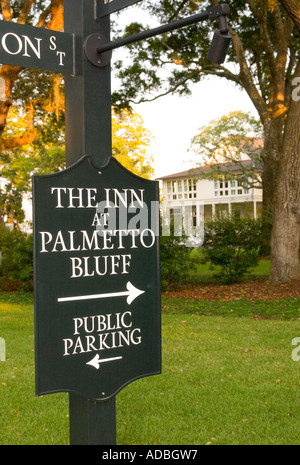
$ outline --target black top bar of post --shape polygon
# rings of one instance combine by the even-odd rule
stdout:
[[[97,47],[97,53],[100,53],[118,48],[141,40],[150,38],[155,36],[161,34],[175,30],[185,26],[209,19],[217,18],[221,16],[227,16],[230,12],[230,7],[226,4],[221,4],[208,9],[204,12],[166,24],[150,30],[143,31],[139,33],[111,42],[102,45]]]

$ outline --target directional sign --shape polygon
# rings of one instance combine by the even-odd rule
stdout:
[[[42,69],[58,73],[69,74],[76,74],[73,49],[74,47],[74,38],[72,34],[61,32],[5,21],[0,21],[0,62],[5,64],[18,66],[37,69]]]
[[[97,0],[96,5],[96,17],[99,18],[103,17],[110,14],[141,1],[142,0]]]
[[[138,378],[160,373],[160,321],[159,248],[158,234],[159,214],[158,187],[156,182],[137,177],[125,169],[114,159],[101,172],[94,167],[89,157],[83,157],[80,161],[66,170],[53,175],[33,176],[34,225],[36,370],[36,390],[38,395],[61,391],[78,393],[90,399],[101,400],[110,398],[130,382]]]

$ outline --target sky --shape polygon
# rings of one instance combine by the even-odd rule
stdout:
[[[196,135],[199,128],[206,125],[212,120],[220,117],[230,112],[239,110],[256,114],[254,106],[246,93],[224,79],[213,77],[194,86],[190,97],[165,96],[153,102],[137,105],[133,108],[143,119],[144,125],[151,133],[153,137],[150,146],[150,150],[154,158],[155,178],[189,169],[199,162],[189,150],[192,138]]]
[[[151,132],[152,138],[149,151],[154,157],[155,178],[190,169],[198,162],[192,158],[192,153],[187,151],[190,147],[192,138],[196,135],[199,128],[206,125],[212,120],[220,117],[232,111],[241,111],[250,112],[257,116],[256,111],[250,99],[244,91],[225,79],[211,76],[199,83],[192,86],[192,95],[188,97],[179,97],[170,95],[162,97],[157,100],[133,106],[134,111],[142,117],[145,128]],[[152,27],[157,26],[148,16],[135,5],[124,9],[117,17],[118,25],[122,26],[136,20]],[[113,60],[121,58],[122,48],[113,52]],[[112,75],[112,90],[118,86]]]

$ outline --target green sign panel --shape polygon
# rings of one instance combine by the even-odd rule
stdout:
[[[73,58],[73,35],[66,33],[5,21],[0,21],[0,62],[5,64],[18,66],[37,69],[43,69],[49,71],[66,74],[75,74],[75,66]]]
[[[122,167],[116,160],[112,159],[107,167],[100,171],[93,166],[89,157],[83,157],[80,161],[65,171],[49,176],[33,176],[34,224],[36,375],[36,390],[38,395],[62,391],[78,393],[90,399],[101,400],[110,398],[126,385],[137,378],[160,373],[161,368],[160,339],[159,207],[158,183],[137,177]]]

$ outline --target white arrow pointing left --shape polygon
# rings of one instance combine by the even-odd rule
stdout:
[[[58,298],[57,301],[60,302],[74,301],[83,300],[97,299],[106,298],[118,297],[123,296],[127,296],[127,303],[130,305],[132,302],[134,300],[140,295],[144,293],[145,291],[139,289],[134,286],[129,282],[128,281],[126,286],[127,290],[128,291],[124,291],[111,293],[98,294],[86,295],[67,297]]]
[[[109,358],[104,359],[100,359],[99,354],[97,354],[92,360],[86,363],[87,364],[88,364],[95,367],[97,369],[99,369],[100,368],[100,364],[105,362],[114,361],[120,359],[122,359],[122,356]]]

